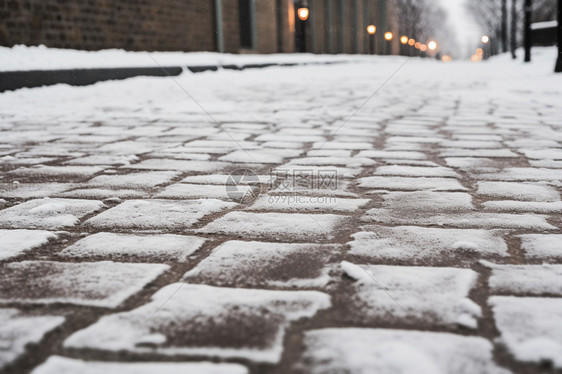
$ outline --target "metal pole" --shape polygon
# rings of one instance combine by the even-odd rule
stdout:
[[[503,53],[509,52],[508,51],[508,34],[507,17],[508,19],[507,10],[507,0],[502,0],[502,18],[501,31],[502,45],[502,49]]]
[[[532,43],[531,38],[531,22],[532,4],[532,0],[525,0],[525,26],[524,24],[525,32],[525,38],[524,42],[525,50],[525,62],[531,62],[531,47]]]
[[[511,0],[511,50],[512,58],[515,59],[517,58],[516,52],[517,46],[517,0]]]
[[[558,59],[556,62],[556,67],[553,71],[557,73],[562,73],[562,0],[558,0]]]

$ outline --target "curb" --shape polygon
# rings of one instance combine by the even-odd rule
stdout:
[[[157,77],[176,76],[180,75],[184,69],[182,66],[169,66],[165,67],[111,68],[76,69],[44,70],[14,71],[0,72],[0,92],[11,91],[23,88],[31,88],[61,84],[67,84],[73,86],[85,86],[108,80],[123,80],[129,78],[141,76],[153,76]],[[230,64],[224,65],[205,65],[187,66],[186,68],[193,73],[199,73],[211,71],[215,72],[221,69],[241,71],[248,69],[259,69],[278,66],[281,67],[289,67],[311,65],[327,65],[343,63],[348,61],[330,61],[326,62],[284,63],[245,64],[243,65]]]

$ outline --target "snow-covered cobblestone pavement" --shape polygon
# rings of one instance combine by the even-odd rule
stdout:
[[[182,75],[176,78],[138,78],[83,87],[58,86],[0,94],[0,369],[18,373],[281,373],[540,373],[562,370],[562,77],[551,74],[554,50],[538,50],[535,64],[526,66],[502,57],[484,64],[451,63],[393,57],[366,59],[360,63]]]

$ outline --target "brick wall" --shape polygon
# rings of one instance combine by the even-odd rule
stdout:
[[[82,0],[78,1],[62,0],[0,0],[0,44],[5,45],[23,44],[30,45],[44,44],[51,47],[93,50],[108,48],[124,48],[130,50],[180,50],[186,51],[216,50],[214,10],[214,0],[187,1],[183,0]]]

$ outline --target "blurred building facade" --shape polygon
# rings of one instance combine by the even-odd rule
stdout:
[[[324,53],[369,53],[369,36],[366,30],[369,24],[377,26],[375,51],[384,52],[398,52],[398,36],[389,0],[152,0],[0,0],[0,45],[11,46],[16,44],[35,45],[43,44],[49,47],[91,50],[118,48],[130,50],[169,51],[214,51],[230,53],[286,53],[301,52]],[[302,22],[297,13],[303,7],[309,9],[309,18]],[[386,31],[394,32],[395,37],[390,43],[383,38]]]

